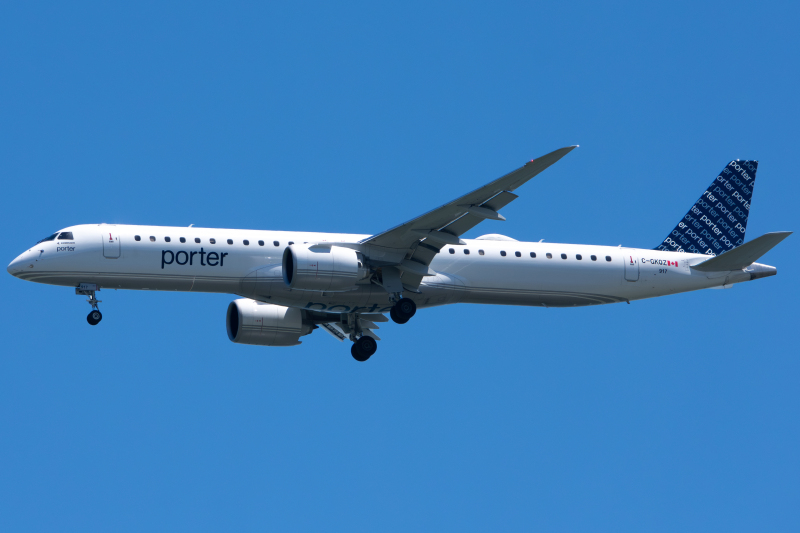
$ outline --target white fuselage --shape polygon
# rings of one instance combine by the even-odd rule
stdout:
[[[36,282],[76,287],[82,283],[96,283],[100,288],[229,293],[279,305],[338,313],[387,312],[392,305],[385,289],[366,280],[359,283],[354,291],[334,292],[291,290],[284,282],[281,272],[282,253],[289,243],[337,242],[355,243],[370,236],[366,235],[100,224],[68,227],[75,239],[68,241],[55,240],[39,243],[13,261],[7,269],[17,277]],[[751,279],[747,272],[700,273],[689,267],[709,258],[704,255],[607,246],[464,239],[465,245],[446,245],[429,266],[437,275],[424,277],[418,293],[404,293],[420,307],[457,303],[472,303],[558,307],[581,306],[628,301],[732,284]]]

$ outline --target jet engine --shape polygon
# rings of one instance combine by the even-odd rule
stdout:
[[[249,299],[237,299],[230,303],[227,311],[226,324],[229,339],[235,343],[268,346],[292,346],[300,344],[299,338],[310,333],[313,329],[312,325],[303,323],[302,311],[300,309],[262,303]]]
[[[282,275],[285,283],[290,289],[316,291],[328,291],[332,292],[353,290],[357,282],[368,277],[370,273],[361,259],[359,253],[352,249],[335,246],[305,245],[294,244],[287,247],[284,251],[282,263]]]

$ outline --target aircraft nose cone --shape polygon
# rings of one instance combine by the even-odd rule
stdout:
[[[18,277],[24,271],[25,267],[26,257],[25,259],[26,253],[23,253],[16,258],[8,265],[7,270],[12,276]]]

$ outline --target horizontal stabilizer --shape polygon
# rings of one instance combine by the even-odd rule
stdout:
[[[707,260],[697,265],[690,267],[695,270],[703,272],[717,272],[738,270],[743,269],[750,265],[791,234],[793,232],[775,232],[768,233],[741,245],[725,253]]]

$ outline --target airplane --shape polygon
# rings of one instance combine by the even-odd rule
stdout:
[[[102,318],[96,293],[102,289],[152,290],[227,293],[239,296],[227,307],[226,326],[229,339],[235,343],[268,346],[298,346],[301,337],[321,328],[341,342],[349,338],[353,358],[363,363],[377,351],[377,323],[388,322],[387,313],[395,323],[406,324],[420,308],[461,303],[556,307],[571,307],[618,303],[709,288],[728,288],[735,284],[775,275],[777,268],[754,262],[793,232],[773,232],[744,243],[758,161],[737,159],[728,164],[660,245],[652,249],[520,241],[496,233],[469,239],[460,236],[485,220],[505,221],[499,211],[519,196],[513,192],[577,147],[569,146],[551,152],[455,200],[382,233],[370,235],[104,224],[75,225],[55,232],[14,259],[6,270],[22,280],[73,287],[78,295],[87,296],[92,309],[86,320],[96,326]]]

